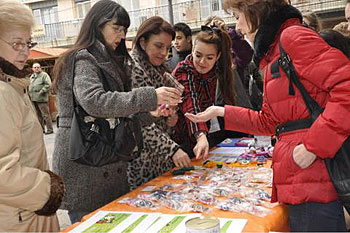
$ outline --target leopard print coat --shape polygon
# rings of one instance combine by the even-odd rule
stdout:
[[[161,117],[152,124],[142,128],[142,132],[144,141],[144,147],[140,154],[140,156],[128,163],[128,167],[127,171],[130,188],[133,189],[173,168],[174,164],[172,160],[172,157],[176,151],[180,148],[178,144],[171,139],[169,135],[169,128],[166,124],[166,117]],[[166,80],[173,77],[171,75],[163,76],[167,69],[165,66],[155,67],[135,49],[131,52],[135,67],[133,67],[131,76],[132,80],[132,87],[135,88],[147,86],[153,86],[156,88],[164,86],[175,86],[170,84],[177,80]]]

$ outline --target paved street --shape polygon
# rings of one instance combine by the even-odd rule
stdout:
[[[51,134],[47,135],[44,135],[45,144],[46,146],[48,159],[50,166],[51,169],[52,167],[52,156],[54,148],[54,144],[55,134]],[[63,210],[58,210],[58,212],[57,212],[60,224],[61,229],[65,228],[71,224],[68,216],[67,211]],[[54,125],[54,132],[57,132],[57,129]],[[55,125],[55,122],[54,123]]]

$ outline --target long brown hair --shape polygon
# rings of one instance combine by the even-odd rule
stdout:
[[[133,49],[137,49],[138,51],[142,53],[143,56],[147,57],[147,56],[146,52],[142,49],[140,42],[141,38],[143,38],[147,41],[150,37],[152,35],[157,35],[161,33],[161,32],[165,32],[170,35],[171,35],[173,40],[175,37],[175,32],[173,27],[166,21],[162,18],[158,16],[153,16],[144,21],[140,26],[137,31],[137,33],[133,41]]]
[[[198,41],[208,44],[214,44],[217,48],[218,54],[221,54],[219,59],[217,62],[216,72],[218,72],[218,77],[220,90],[224,100],[225,104],[235,105],[236,93],[234,87],[234,75],[232,66],[233,62],[231,52],[232,43],[229,35],[226,30],[220,29],[216,27],[210,28],[212,27],[202,27],[202,30],[197,35],[194,44]]]
[[[242,12],[243,12],[249,25],[251,26],[250,31],[252,33],[256,31],[259,27],[260,23],[272,12],[277,11],[281,6],[290,5],[290,0],[225,0],[224,4],[224,8],[226,12],[230,13],[231,9],[237,9]]]
[[[66,70],[68,67],[69,58],[77,51],[81,49],[87,49],[94,45],[97,40],[105,44],[104,38],[101,32],[101,28],[108,22],[114,19],[116,19],[117,24],[123,26],[127,29],[130,25],[130,20],[129,16],[127,12],[122,6],[115,2],[110,0],[102,0],[95,3],[86,16],[83,23],[79,34],[75,43],[71,49],[70,49],[62,55],[60,57],[54,67],[53,74],[54,79],[53,84],[53,90],[57,93],[60,78],[65,75]],[[125,43],[124,38],[120,43],[116,51],[112,51],[117,55],[124,55],[126,59],[129,59],[129,55]]]

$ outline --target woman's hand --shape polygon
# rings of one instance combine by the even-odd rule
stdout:
[[[175,88],[167,87],[161,87],[156,89],[157,99],[157,101],[158,105],[167,104],[171,106],[177,106],[179,103],[183,102],[181,100],[181,95],[180,91]]]
[[[208,26],[215,26],[221,29],[222,30],[227,30],[227,26],[225,22],[222,20],[220,20],[216,18],[215,18],[210,22],[212,23]]]
[[[201,136],[197,138],[197,143],[193,150],[194,153],[196,157],[196,159],[206,159],[208,156],[209,148],[209,144],[207,138],[205,134],[202,134]]]
[[[178,116],[177,113],[173,113],[175,114],[171,114],[167,119],[167,126],[172,127],[174,127],[176,124],[178,120]]]
[[[213,118],[220,116],[220,117],[224,117],[225,112],[225,108],[224,107],[214,106],[210,106],[203,112],[199,113],[195,115],[190,113],[186,113],[185,116],[190,120],[193,122],[205,122]]]
[[[308,167],[313,163],[316,158],[316,156],[314,153],[307,151],[307,150],[304,145],[305,144],[300,144],[295,147],[293,151],[293,159],[297,165],[303,169],[307,168]]]
[[[192,165],[192,163],[187,153],[185,153],[182,149],[178,149],[176,153],[174,154],[172,158],[175,165],[175,166],[180,168],[185,167],[191,167]]]

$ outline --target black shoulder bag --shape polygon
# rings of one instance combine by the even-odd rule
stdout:
[[[69,148],[69,159],[81,164],[98,167],[123,160],[131,160],[135,158],[132,153],[137,144],[138,151],[141,151],[143,147],[143,140],[140,123],[137,116],[133,115],[126,117],[121,117],[112,119],[96,118],[88,115],[84,109],[80,106],[75,97],[73,89],[74,89],[74,80],[75,60],[74,58],[72,72],[72,87],[74,111],[72,121]],[[105,79],[106,77],[102,74],[102,80],[103,86],[106,91],[111,91],[108,84]]]
[[[280,57],[278,60],[278,64],[274,63],[275,67],[279,66],[283,69],[290,81],[289,88],[289,93],[294,95],[293,84],[298,88],[301,94],[309,112],[311,119],[297,121],[295,122],[290,122],[277,127],[276,133],[281,133],[281,131],[289,131],[298,129],[303,128],[307,128],[311,126],[311,125],[323,111],[319,104],[309,95],[305,88],[300,81],[290,58],[283,48],[280,42],[279,44],[280,50]],[[324,160],[330,177],[337,192],[339,198],[342,202],[348,213],[350,213],[350,141],[348,137],[344,142],[339,150],[333,158],[326,159]],[[284,130],[287,128],[292,130]],[[275,70],[272,66],[272,70]]]

